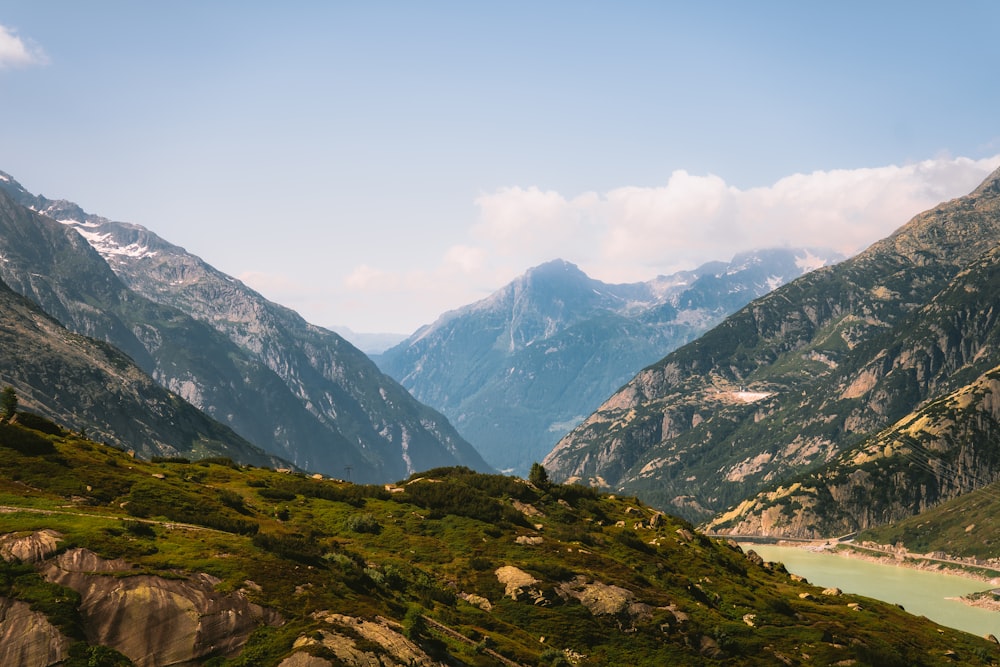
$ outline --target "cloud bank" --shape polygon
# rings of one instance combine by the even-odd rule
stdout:
[[[646,280],[657,274],[695,266],[708,260],[725,259],[742,250],[776,246],[806,246],[832,248],[850,256],[893,231],[914,215],[948,199],[966,194],[1000,164],[1000,155],[985,159],[941,158],[900,166],[794,174],[766,187],[738,189],[715,175],[696,176],[682,170],[676,171],[659,187],[621,187],[603,193],[587,192],[571,198],[552,191],[514,187],[482,195],[476,200],[481,218],[470,232],[496,262],[523,263],[522,268],[559,256],[576,262],[590,274],[609,283]]]
[[[671,174],[664,185],[653,187],[624,186],[604,192],[587,192],[573,196],[532,187],[508,187],[480,195],[475,201],[480,215],[468,228],[466,242],[445,248],[437,258],[430,258],[423,268],[403,271],[363,263],[352,270],[344,281],[344,291],[352,296],[341,301],[345,313],[363,304],[377,304],[380,309],[391,309],[413,329],[447,310],[476,301],[533,266],[558,257],[574,262],[595,278],[611,283],[641,281],[713,260],[725,260],[744,250],[779,246],[802,246],[835,249],[848,257],[889,234],[915,215],[946,200],[967,194],[1000,165],[999,155],[985,159],[939,158],[898,166],[813,172],[788,176],[768,186],[740,190],[714,174],[694,175],[680,169]]]
[[[0,69],[43,64],[48,63],[48,58],[42,49],[30,41],[26,41],[20,38],[13,29],[0,24]]]

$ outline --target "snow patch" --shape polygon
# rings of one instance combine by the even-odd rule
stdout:
[[[115,242],[110,233],[95,233],[77,227],[76,231],[87,240],[90,245],[104,257],[113,256],[130,257],[136,259],[140,259],[157,256],[157,252],[153,251],[147,246],[134,243],[122,246]]]
[[[771,392],[760,392],[741,391],[737,392],[732,392],[730,395],[737,400],[744,403],[753,403],[767,398],[774,394]]]
[[[94,222],[83,222],[73,219],[58,219],[57,221],[63,224],[68,226],[93,228],[100,227],[100,223]]]
[[[805,250],[805,256],[796,256],[795,261],[796,265],[804,274],[820,268],[826,265],[826,261],[810,252],[809,250]]]

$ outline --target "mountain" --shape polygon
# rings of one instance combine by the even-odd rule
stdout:
[[[255,447],[228,428],[214,421],[176,395],[164,389],[138,368],[130,358],[106,343],[71,333],[31,302],[0,283],[0,384],[14,388],[21,406],[124,450],[130,450],[142,456],[224,456],[258,465],[279,466],[286,465],[283,461]]]
[[[76,332],[108,341],[133,358],[153,378],[255,444],[303,468],[362,481],[396,480],[418,469],[456,464],[489,469],[472,447],[459,436],[444,417],[413,399],[397,382],[380,372],[369,358],[334,333],[307,323],[293,311],[268,301],[238,281],[138,225],[114,222],[85,213],[77,205],[30,194],[7,174],[0,174],[0,278]]]
[[[1000,172],[995,173],[970,195],[944,203],[919,216],[851,260],[810,273],[751,303],[697,340],[643,370],[557,446],[543,462],[555,479],[583,479],[637,494],[695,520],[709,520],[757,493],[813,483],[801,477],[855,446],[857,453],[893,423],[905,431],[908,416],[935,401],[976,383],[1000,363],[997,327],[998,305],[997,261],[1000,238]],[[917,456],[896,490],[908,489],[908,513],[996,477],[996,432],[985,422],[978,427],[963,423],[956,433],[978,434],[976,447],[953,448],[954,455],[982,466],[975,475],[949,481],[944,473],[929,487],[927,471]],[[897,517],[901,507],[876,502],[886,494],[885,477],[871,478],[874,486],[850,504],[849,514],[871,502],[866,521]],[[809,532],[841,531],[843,524],[793,518],[800,501],[786,501],[789,523]],[[869,474],[875,463],[858,460],[858,478]],[[742,519],[726,513],[726,523],[735,527]],[[964,414],[985,416],[984,411],[970,410]]]
[[[370,356],[380,354],[409,337],[405,334],[391,333],[371,333],[357,332],[345,326],[328,327],[358,348]]]
[[[176,665],[231,667],[433,666],[684,665],[989,665],[995,661],[995,643],[909,615],[898,606],[811,585],[738,546],[698,534],[690,525],[628,498],[614,498],[583,487],[542,484],[455,468],[431,470],[393,486],[365,486],[213,461],[168,460],[148,463],[49,425],[41,432],[17,424],[0,426],[0,486],[5,520],[0,539],[0,664],[110,667]]]
[[[573,264],[558,259],[534,268],[484,300],[446,314],[374,359],[385,372],[397,379],[420,400],[441,410],[492,466],[526,474],[533,461],[541,460],[561,437],[642,368],[694,338],[740,306],[811,269],[831,262],[832,253],[815,250],[771,249],[737,255],[731,262],[717,262],[643,283],[609,284],[590,278]]]

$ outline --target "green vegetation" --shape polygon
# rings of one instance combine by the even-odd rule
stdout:
[[[0,422],[6,423],[15,415],[18,403],[18,399],[15,391],[11,386],[7,386],[0,390]]]
[[[954,651],[964,665],[994,664],[1000,655],[994,644],[906,615],[901,609],[856,596],[824,597],[817,588],[793,581],[781,567],[753,565],[738,548],[698,535],[689,523],[657,512],[635,498],[614,498],[582,486],[535,483],[511,477],[479,474],[465,468],[438,468],[386,487],[356,485],[212,460],[162,459],[149,463],[70,433],[48,434],[8,423],[0,435],[0,503],[13,509],[3,515],[3,532],[24,535],[47,528],[61,533],[60,550],[82,547],[132,564],[133,572],[175,579],[202,572],[216,578],[219,595],[237,591],[283,617],[283,626],[260,625],[237,655],[205,657],[211,667],[275,666],[297,649],[340,665],[326,640],[335,633],[369,656],[388,656],[390,649],[365,634],[365,624],[387,623],[435,661],[485,667],[507,660],[524,665],[778,664],[788,657],[792,664],[952,664],[944,653]],[[34,568],[12,561],[0,569],[0,594],[30,603],[75,642],[70,664],[127,665],[113,648],[89,645],[82,630],[88,621],[77,593],[46,581]],[[48,448],[9,446],[30,440],[47,443]],[[324,619],[329,613],[353,619],[346,625]],[[503,571],[523,578],[519,586],[501,579]],[[849,602],[862,602],[865,612],[850,610]]]

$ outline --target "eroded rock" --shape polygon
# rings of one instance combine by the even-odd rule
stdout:
[[[81,612],[88,641],[112,647],[130,658],[137,667],[153,667],[191,662],[212,655],[232,656],[241,650],[249,634],[262,623],[281,624],[281,616],[248,601],[242,592],[220,594],[215,589],[218,580],[205,574],[170,579],[146,574],[127,575],[133,567],[125,561],[104,559],[86,549],[72,549],[47,563],[41,573],[50,581],[73,589],[81,595]]]
[[[58,548],[58,543],[62,538],[62,534],[53,530],[46,529],[27,534],[9,533],[0,536],[0,557],[7,561],[18,560],[27,563],[38,563],[56,552]]]
[[[31,611],[28,603],[0,597],[0,665],[27,665],[46,666],[58,663],[65,659],[71,641],[60,633],[47,619],[43,613]]]
[[[634,597],[634,593],[627,589],[597,581],[589,582],[584,576],[577,576],[571,581],[562,583],[557,587],[557,591],[561,596],[574,598],[578,600],[594,615],[617,614],[628,608]]]
[[[440,665],[417,645],[403,635],[399,624],[382,617],[371,620],[322,611],[314,613],[313,617],[330,625],[329,629],[320,630],[319,637],[305,637],[296,642],[297,647],[312,644],[319,644],[333,652],[340,663],[354,667],[390,667],[401,666],[430,667]],[[351,635],[360,637],[381,647],[385,653],[378,653],[360,648]],[[305,664],[301,667],[325,667],[320,665]]]

